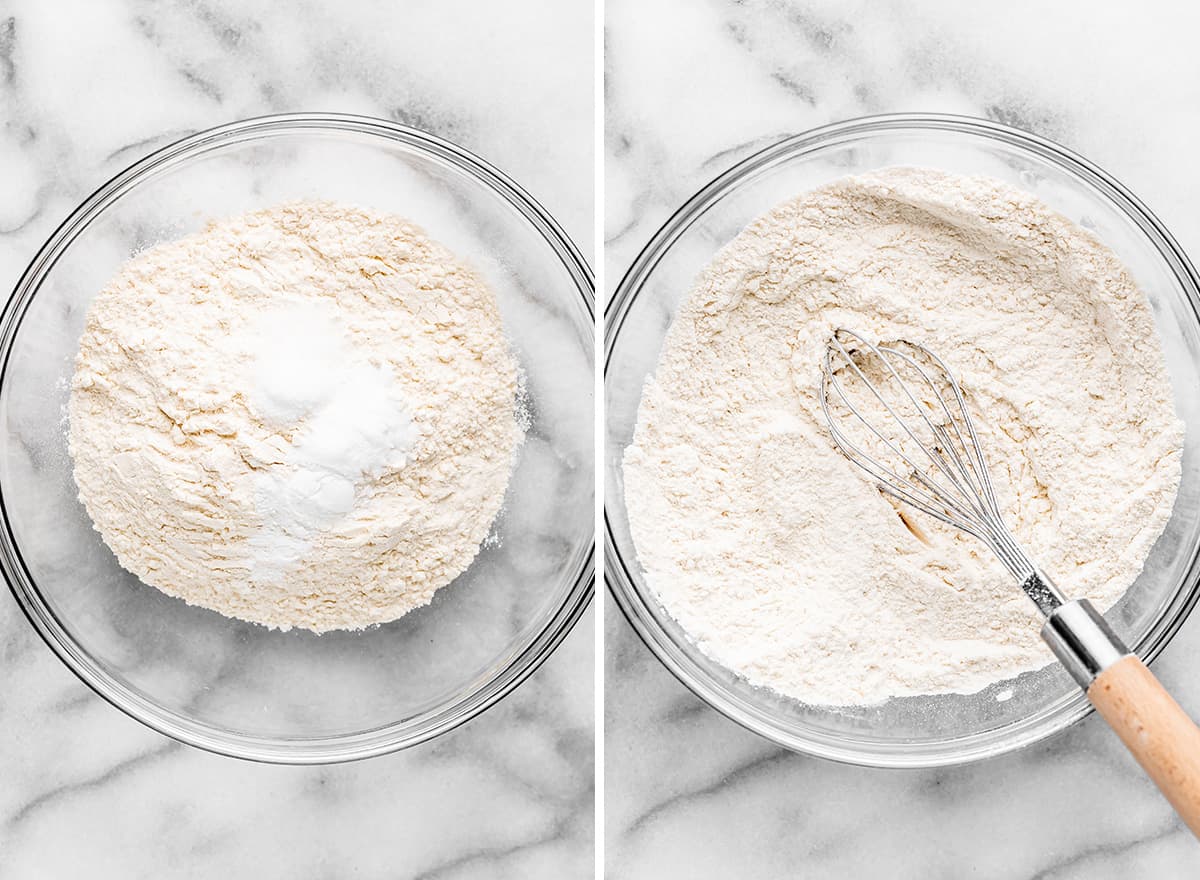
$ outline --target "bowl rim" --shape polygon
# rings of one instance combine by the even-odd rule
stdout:
[[[126,714],[169,738],[206,751],[255,762],[300,765],[326,764],[360,760],[410,747],[450,731],[489,708],[524,682],[558,646],[582,616],[594,594],[596,546],[595,536],[570,575],[572,585],[545,624],[503,659],[503,664],[472,684],[466,696],[406,719],[349,734],[315,737],[270,737],[225,730],[194,720],[162,706],[110,675],[71,635],[40,594],[21,553],[10,522],[3,484],[0,480],[0,570],[27,619],[58,658],[95,693]],[[188,134],[142,157],[100,185],[63,220],[40,248],[25,269],[0,313],[0,390],[5,383],[15,336],[35,294],[61,255],[87,226],[129,190],[167,169],[222,147],[296,134],[351,134],[398,142],[473,179],[517,211],[547,243],[570,276],[590,320],[595,321],[593,273],[584,256],[557,221],[533,196],[497,167],[453,142],[405,124],[363,115],[320,112],[303,112],[250,117]]]
[[[645,282],[675,241],[725,194],[790,159],[873,134],[932,130],[999,141],[1033,154],[1091,185],[1133,221],[1154,245],[1185,292],[1200,326],[1200,276],[1174,237],[1146,205],[1118,180],[1089,160],[1050,139],[991,120],[964,115],[933,113],[897,113],[863,116],[829,124],[779,139],[747,156],[708,182],[678,208],[646,243],[619,282],[604,312],[604,370],[606,389],[610,364],[621,328]],[[789,750],[847,764],[884,768],[925,768],[963,764],[1015,751],[1062,732],[1093,711],[1082,691],[1069,693],[1017,725],[919,745],[869,743],[821,734],[800,735],[781,729],[768,714],[746,700],[732,700],[688,654],[678,649],[648,608],[653,600],[622,554],[610,516],[608,440],[605,436],[604,569],[608,591],[639,638],[682,684],[708,705],[741,726]],[[1131,649],[1149,664],[1181,627],[1200,598],[1200,541],[1193,543],[1181,583],[1147,633]]]

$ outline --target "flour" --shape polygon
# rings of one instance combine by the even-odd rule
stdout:
[[[624,455],[625,497],[631,528],[647,583],[705,653],[750,681],[812,704],[870,704],[894,696],[970,692],[1050,662],[1035,608],[983,545],[921,514],[912,513],[929,543],[917,539],[884,496],[832,447],[817,398],[821,355],[831,331],[840,325],[881,341],[907,339],[929,346],[958,374],[976,419],[1007,523],[1069,596],[1088,596],[1104,610],[1132,584],[1170,515],[1180,478],[1182,433],[1148,303],[1111,250],[1030,195],[1001,182],[919,169],[896,168],[845,179],[782,204],[749,226],[703,272],[668,333],[657,372],[645,387],[634,438]]]
[[[80,499],[122,566],[163,591],[230,616],[281,628],[353,629],[393,619],[420,605],[467,568],[486,538],[503,499],[521,430],[514,413],[518,376],[492,292],[451,253],[402,218],[323,202],[290,204],[214,223],[202,233],[152,248],[127,263],[92,303],[81,340],[69,405],[69,442]]]

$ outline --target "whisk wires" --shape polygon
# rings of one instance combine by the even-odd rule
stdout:
[[[872,477],[881,492],[983,541],[1018,582],[1041,581],[1040,572],[1005,525],[975,427],[959,383],[944,362],[926,348],[906,340],[879,346],[851,330],[838,329],[828,343],[823,362],[819,401],[838,450]]]

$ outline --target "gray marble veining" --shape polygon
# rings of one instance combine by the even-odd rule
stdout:
[[[1193,137],[1200,132],[1200,68],[1183,21],[1196,12],[1154,2],[1132,8],[1101,4],[911,2],[610,0],[606,3],[606,264],[608,293],[654,232],[693,191],[752,152],[782,136],[841,119],[881,112],[918,111],[954,112],[987,117],[1049,136],[1090,157],[1140,194],[1193,255],[1200,254],[1199,182]],[[1105,880],[1135,876],[1183,878],[1197,875],[1200,848],[1096,717],[1026,751],[966,767],[924,771],[872,771],[790,754],[741,729],[701,703],[652,658],[609,599],[606,608],[606,846],[608,874],[615,879],[824,877],[1011,880]],[[1191,671],[1200,656],[1200,621],[1190,621],[1154,666],[1183,704],[1200,710],[1200,687]]]
[[[0,601],[0,636],[6,672],[0,691],[0,719],[7,735],[0,756],[0,878],[64,877],[517,878],[590,876],[593,857],[593,614],[587,614],[556,654],[518,691],[469,724],[422,747],[356,764],[308,768],[261,766],[219,757],[175,744],[124,716],[85,689],[45,647],[11,600]],[[11,2],[0,4],[0,179],[0,271],[10,289],[39,244],[81,199],[112,174],[151,150],[193,130],[268,112],[318,110],[363,113],[413,124],[460,143],[503,169],[539,199],[581,245],[592,242],[592,10],[588,4],[446,4],[207,2]]]

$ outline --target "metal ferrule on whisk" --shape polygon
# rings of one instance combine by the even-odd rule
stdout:
[[[1098,674],[1129,654],[1129,650],[1087,599],[1069,601],[1053,611],[1047,618],[1041,630],[1042,637],[1060,662],[1083,689],[1088,689]]]

